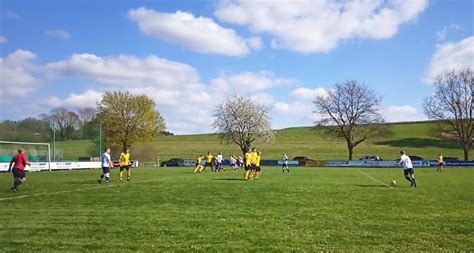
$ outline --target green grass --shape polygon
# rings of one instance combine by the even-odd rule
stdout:
[[[378,155],[387,160],[398,158],[400,149],[405,149],[409,154],[422,156],[426,159],[437,159],[437,153],[442,152],[447,156],[456,156],[462,159],[463,155],[462,150],[456,142],[433,137],[430,133],[435,124],[431,122],[420,122],[416,123],[397,123],[389,126],[393,134],[387,137],[369,140],[356,147],[353,159],[357,159],[361,156],[372,154]],[[291,158],[298,155],[304,155],[323,160],[338,159],[348,159],[346,144],[344,140],[339,138],[329,137],[322,131],[306,127],[299,127],[280,130],[276,131],[276,140],[269,144],[254,144],[263,151],[264,159],[280,159],[285,151]],[[194,159],[197,155],[210,151],[214,153],[221,151],[226,157],[230,154],[240,154],[241,152],[236,145],[226,145],[221,143],[216,135],[207,134],[199,135],[161,136],[150,142],[137,144],[131,149],[132,156],[142,161],[150,161],[159,159],[163,161],[173,157],[181,157],[187,159]],[[57,149],[64,150],[64,160],[77,160],[79,156],[97,156],[96,152],[91,152],[95,145],[87,141],[57,142]],[[112,156],[117,157],[120,150],[113,150]],[[150,149],[145,159],[144,153],[146,149]]]
[[[129,182],[117,182],[117,169],[112,172],[112,183],[100,185],[95,182],[100,170],[29,173],[27,182],[17,194],[6,192],[11,182],[11,174],[0,173],[0,247],[0,252],[10,252],[101,251],[105,252],[198,251],[208,252],[239,251],[256,251],[271,252],[335,250],[356,251],[393,251],[408,252],[419,251],[474,250],[474,197],[473,186],[474,170],[467,168],[448,168],[446,173],[436,173],[433,168],[415,168],[419,188],[411,188],[404,179],[400,168],[383,169],[305,168],[292,168],[291,174],[282,174],[278,167],[265,168],[260,181],[242,181],[242,172],[209,173],[193,175],[190,168],[146,168],[133,170],[133,180]],[[396,179],[399,186],[391,188],[370,179],[367,175],[384,182]]]

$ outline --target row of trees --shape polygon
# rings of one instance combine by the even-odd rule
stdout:
[[[97,124],[101,125],[107,142],[121,147],[128,147],[135,143],[149,140],[166,130],[165,123],[153,100],[145,95],[133,95],[127,92],[106,92],[96,108],[82,108],[76,113],[63,108],[52,109],[50,113],[40,115],[39,119],[29,118],[20,122],[4,121],[0,124],[0,134],[22,137],[15,140],[36,140],[48,132],[50,140],[53,132],[57,132],[59,140],[72,140],[81,132],[81,138],[92,138],[97,135]],[[353,158],[354,148],[368,139],[388,133],[380,111],[381,97],[376,94],[374,90],[355,80],[350,80],[336,85],[326,90],[327,94],[317,96],[314,101],[315,111],[322,117],[315,126],[323,127],[331,134],[346,139],[349,160]],[[425,113],[429,118],[439,121],[450,127],[464,151],[464,159],[468,161],[474,135],[473,109],[474,79],[472,70],[468,69],[458,72],[452,72],[439,76],[434,83],[435,91],[433,95],[426,98],[423,105]],[[275,139],[268,114],[271,108],[258,103],[247,97],[235,95],[227,98],[216,107],[212,126],[223,142],[237,144],[244,154],[254,141],[268,142]]]
[[[108,144],[122,147],[128,147],[137,142],[149,140],[159,134],[172,135],[172,133],[165,131],[166,127],[160,112],[156,110],[154,101],[150,98],[144,95],[133,95],[127,92],[106,92],[96,108],[91,107],[81,108],[76,112],[67,109],[63,107],[53,109],[48,113],[43,113],[37,118],[29,118],[18,121],[12,121],[8,120],[0,122],[0,139],[14,141],[43,142],[51,141],[54,138],[59,141],[65,141],[81,139],[89,139],[97,142],[99,138],[99,129],[102,129],[104,138]]]
[[[317,96],[313,101],[315,110],[322,118],[315,125],[324,128],[328,133],[342,138],[346,141],[349,161],[353,159],[353,153],[356,146],[373,137],[387,135],[389,132],[384,122],[380,109],[381,97],[376,94],[374,90],[355,80],[349,80],[342,83],[338,83],[331,88],[327,89],[327,94]],[[440,131],[453,131],[464,152],[464,159],[469,161],[469,152],[472,147],[472,141],[474,137],[473,105],[474,85],[473,70],[467,69],[459,72],[454,71],[440,76],[434,81],[435,93],[425,99],[423,106],[426,115],[431,119],[438,121],[441,126],[449,126],[448,130],[440,128]],[[244,153],[254,141],[266,142],[271,141],[274,136],[268,115],[270,108],[256,102],[247,97],[232,96],[216,107],[212,126],[223,142],[237,144]]]

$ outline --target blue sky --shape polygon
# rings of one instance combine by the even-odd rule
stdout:
[[[138,94],[146,94],[153,98],[166,121],[170,131],[181,134],[209,132],[213,109],[224,97],[234,93],[252,96],[258,101],[272,106],[271,118],[274,128],[309,125],[319,118],[313,112],[312,99],[336,83],[349,79],[355,79],[366,84],[382,96],[381,111],[387,121],[408,121],[424,119],[421,101],[433,91],[431,83],[435,75],[449,70],[469,67],[474,68],[474,1],[466,0],[393,0],[329,1],[307,0],[285,1],[248,0],[212,1],[92,1],[86,0],[64,1],[12,1],[0,0],[0,120],[34,117],[55,107],[64,106],[74,110],[86,106],[93,106],[105,91],[125,90]]]

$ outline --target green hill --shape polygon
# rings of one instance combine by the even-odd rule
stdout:
[[[373,154],[378,155],[385,159],[396,159],[400,150],[404,148],[410,155],[417,155],[429,159],[436,159],[438,153],[442,152],[447,156],[456,156],[462,159],[462,150],[455,141],[442,139],[434,137],[430,134],[431,129],[435,126],[433,122],[417,122],[415,123],[395,123],[388,125],[393,134],[387,137],[370,140],[357,146],[354,153],[354,158],[364,155]],[[305,155],[315,159],[347,159],[347,148],[344,140],[326,136],[323,130],[306,127],[296,127],[276,131],[276,140],[269,144],[254,144],[257,148],[263,152],[264,159],[280,159],[285,151],[291,157],[299,155]],[[241,154],[236,145],[226,145],[221,143],[216,135],[209,134],[193,135],[161,136],[152,141],[135,145],[131,151],[132,155],[142,161],[155,160],[159,157],[161,161],[173,157],[194,158],[199,154],[209,151],[215,153],[221,151],[226,157],[230,154]],[[66,142],[56,142],[57,150],[63,150],[65,160],[76,160],[81,156],[97,156],[99,152],[95,144],[85,141],[70,141]],[[118,149],[112,152],[113,157],[117,157]]]

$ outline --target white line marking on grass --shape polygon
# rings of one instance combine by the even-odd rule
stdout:
[[[0,198],[0,201],[10,200],[26,198],[26,197],[30,197],[48,195],[53,195],[67,193],[82,191],[100,188],[108,188],[117,186],[130,185],[126,183],[123,184],[111,184],[104,186],[102,186],[104,185],[85,188],[81,188],[77,189],[67,190],[52,192],[46,192],[29,194],[17,196],[12,197]],[[138,183],[146,183],[160,181],[168,178],[161,178],[159,179],[154,180],[138,181],[133,181],[133,183],[131,184]]]
[[[391,189],[393,188],[391,187],[385,183],[371,176],[365,172],[358,169],[357,171],[362,174],[366,176],[373,181],[378,183],[382,185]]]

